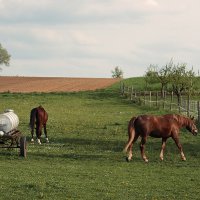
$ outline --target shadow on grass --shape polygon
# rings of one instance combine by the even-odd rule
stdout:
[[[64,137],[66,138],[51,138],[50,141],[49,146],[59,147],[69,147],[76,148],[87,149],[87,151],[91,149],[97,151],[105,151],[118,152],[122,152],[127,140],[121,141],[123,140],[112,140],[108,139],[108,140],[103,139],[99,139],[93,138],[95,139],[81,138],[70,138]],[[198,138],[196,138],[197,142],[193,143],[192,144],[192,141],[185,142],[187,141],[181,142],[183,149],[183,151],[192,152],[190,153],[195,154],[195,152],[200,152],[200,145],[198,144]],[[149,139],[146,144],[146,148],[151,150],[154,151],[160,151],[161,149],[161,139],[148,137],[150,138]],[[169,138],[169,140],[166,145],[166,151],[170,152],[174,152],[174,150],[178,150],[177,146],[171,138]],[[139,149],[140,137],[135,144],[133,146],[133,151]],[[31,138],[28,136],[26,141],[30,141]],[[44,137],[42,140],[43,144],[45,143]]]
[[[57,158],[57,159],[62,158],[74,160],[81,160],[87,161],[91,160],[95,161],[100,160],[110,160],[120,162],[125,162],[125,153],[123,153],[123,149],[125,145],[126,141],[116,140],[113,141],[100,139],[71,138],[52,138],[49,144],[44,143],[41,145],[28,143],[28,150],[30,145],[30,147],[36,149],[36,152],[32,151],[28,151],[27,156],[35,157],[36,158],[43,157],[48,159],[52,159]],[[147,141],[146,147],[147,155],[149,154],[150,159],[155,159],[152,157],[156,157],[159,161],[159,156],[161,145],[161,139],[152,139]],[[183,150],[186,155],[186,157],[195,158],[199,157],[200,147],[198,142],[194,143],[182,141]],[[170,154],[174,155],[179,154],[178,149],[173,141],[170,141],[166,147],[165,155]],[[7,159],[12,159],[18,157],[19,153],[15,150],[9,151],[3,150],[0,152],[0,156],[7,157],[11,157]],[[133,161],[136,162],[141,162],[141,159],[139,151],[139,140],[133,145],[133,153],[137,152],[137,157],[134,156]],[[31,141],[29,137],[27,141]]]
[[[36,158],[42,158],[50,160],[53,159],[57,160],[58,159],[66,159],[76,161],[82,161],[86,162],[91,161],[111,162],[126,162],[126,157],[122,155],[124,154],[118,155],[114,155],[112,156],[104,154],[95,154],[89,153],[91,154],[71,153],[55,154],[51,153],[49,154],[41,152],[36,154],[31,152],[29,155],[29,157]]]
[[[126,155],[123,150],[125,143],[124,141],[110,141],[99,139],[94,139],[72,138],[62,138],[58,139],[58,138],[54,139],[52,138],[51,142],[48,144],[43,143],[41,146],[37,145],[38,151],[41,147],[41,152],[37,151],[37,153],[33,152],[30,152],[30,155],[34,157],[45,157],[49,159],[55,159],[53,158],[62,159],[66,159],[86,161],[102,161],[106,161],[110,160],[118,162],[125,162]],[[155,160],[155,162],[159,162],[159,155],[161,147],[161,140],[157,139],[154,139],[147,142],[146,147],[147,156],[149,156],[150,160]],[[184,142],[182,144],[185,155],[189,158],[195,158],[199,157],[200,148],[197,143],[190,143]],[[178,149],[173,141],[170,141],[166,147],[165,156],[169,158],[169,156],[173,158],[174,156],[179,155]],[[139,144],[139,140],[133,147],[133,154],[137,152],[137,156],[133,156],[133,162],[142,162],[140,155]],[[50,149],[49,152],[42,152],[46,147],[50,148],[55,149],[55,153]],[[60,154],[57,152],[62,152]]]
[[[48,145],[52,146],[55,145],[55,147],[60,147],[58,146],[64,147],[68,147],[86,149],[87,151],[90,150],[90,149],[98,152],[99,151],[107,151],[118,152],[122,152],[125,145],[125,142],[116,140],[114,141],[99,139],[93,139],[75,138],[51,138],[50,144]]]

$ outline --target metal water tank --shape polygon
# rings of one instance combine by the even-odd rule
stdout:
[[[19,119],[17,115],[15,114],[13,110],[9,109],[8,109],[3,112],[5,113],[0,114],[0,136],[3,136],[4,134],[8,134],[13,130],[17,128],[19,124]]]

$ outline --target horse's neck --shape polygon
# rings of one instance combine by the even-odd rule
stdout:
[[[177,116],[180,127],[184,127],[188,126],[188,121],[186,117],[181,116]]]

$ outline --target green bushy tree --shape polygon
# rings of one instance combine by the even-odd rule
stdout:
[[[114,78],[123,78],[123,72],[118,66],[114,68],[115,69],[111,71],[113,79]]]
[[[9,54],[5,48],[4,49],[0,43],[0,65],[4,65],[9,66],[10,62],[10,59],[11,55],[9,55]],[[0,68],[1,70],[3,69],[1,68]]]

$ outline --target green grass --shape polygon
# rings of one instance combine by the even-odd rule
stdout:
[[[199,136],[194,137],[186,131],[182,131],[181,140],[187,160],[186,162],[181,161],[178,151],[174,143],[169,139],[163,163],[159,159],[159,155],[161,143],[160,139],[149,138],[146,147],[146,151],[149,158],[149,163],[145,164],[141,159],[138,145],[139,141],[134,147],[134,155],[133,159],[129,164],[125,160],[125,156],[122,151],[127,139],[127,125],[129,120],[132,116],[145,113],[154,114],[161,114],[166,113],[161,110],[159,111],[153,108],[143,108],[132,103],[128,100],[119,96],[118,88],[119,84],[117,84],[108,89],[92,92],[37,94],[9,94],[11,93],[0,94],[0,110],[2,111],[7,108],[11,108],[15,110],[20,119],[20,123],[19,128],[30,142],[30,132],[28,128],[30,110],[37,105],[43,105],[49,114],[49,119],[47,127],[49,136],[50,143],[40,145],[28,143],[27,159],[20,158],[16,149],[9,151],[6,149],[1,149],[0,154],[0,189],[1,199],[82,199],[88,200],[101,199],[115,199],[113,200],[129,199],[199,199],[200,177],[200,147]]]

